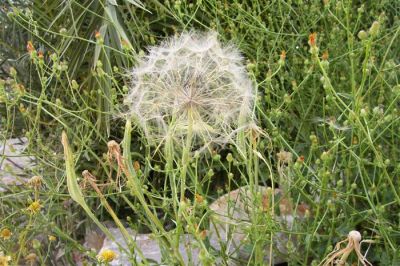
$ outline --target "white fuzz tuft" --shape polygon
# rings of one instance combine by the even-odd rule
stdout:
[[[193,145],[205,145],[211,143],[223,144],[231,141],[236,132],[251,124],[252,111],[255,95],[254,88],[242,63],[243,59],[239,51],[232,45],[223,45],[218,41],[216,32],[200,33],[188,32],[166,40],[158,46],[150,47],[147,55],[140,59],[137,65],[132,71],[132,83],[129,94],[124,101],[129,109],[128,113],[140,123],[149,142],[155,144],[161,143],[168,137],[174,138],[178,143],[183,144],[190,127],[193,137]]]
[[[358,231],[352,230],[354,231],[350,231],[348,235],[348,238],[350,238],[354,240],[355,241],[360,242],[362,238],[360,233]]]

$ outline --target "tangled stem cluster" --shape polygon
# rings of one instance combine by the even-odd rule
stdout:
[[[336,244],[335,249],[324,259],[320,265],[326,266],[333,265],[345,265],[348,258],[352,252],[355,252],[360,263],[364,266],[373,266],[365,257],[366,256],[361,254],[361,243],[365,242],[366,243],[373,243],[373,240],[365,240],[361,241],[361,234],[357,231],[354,230],[349,232],[347,239],[343,240]],[[341,248],[341,244],[348,242],[345,248]]]

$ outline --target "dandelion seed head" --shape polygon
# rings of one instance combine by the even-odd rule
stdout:
[[[196,32],[187,32],[166,40],[157,46],[150,47],[147,55],[140,58],[138,64],[131,72],[132,80],[130,91],[126,98],[125,103],[129,109],[128,114],[139,122],[149,142],[155,144],[163,142],[167,137],[172,137],[182,143],[190,127],[193,133],[194,144],[203,144],[214,143],[223,144],[232,140],[237,130],[242,128],[251,123],[252,112],[255,95],[253,84],[249,78],[243,63],[243,58],[237,48],[231,44],[224,45],[220,43],[215,32],[200,33]]]

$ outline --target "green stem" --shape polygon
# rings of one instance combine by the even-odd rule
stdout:
[[[124,172],[128,180],[128,183],[133,193],[138,199],[142,206],[146,214],[149,218],[153,227],[154,232],[160,233],[163,236],[162,239],[164,243],[167,247],[171,247],[172,242],[170,238],[164,228],[162,224],[154,213],[150,209],[146,201],[142,192],[142,187],[140,182],[137,177],[136,173],[131,163],[126,163],[125,164],[126,168]],[[124,156],[126,162],[132,162],[130,151],[131,129],[131,120],[127,119],[123,144],[123,148]],[[179,245],[178,248],[174,248],[173,251],[180,265],[184,265],[184,261],[179,251]]]
[[[192,114],[190,109],[188,112],[188,129],[187,134],[186,141],[182,154],[182,169],[180,173],[180,202],[184,202],[185,198],[186,183],[187,171],[189,163],[189,155],[191,148],[192,144],[193,126],[193,119]],[[183,236],[183,226],[182,222],[183,216],[182,209],[182,205],[180,204],[179,206],[177,220],[176,219],[177,224],[176,241],[176,245],[179,249],[180,238],[182,234]]]
[[[180,176],[181,187],[181,191],[180,200],[184,200],[184,196],[186,188],[186,181],[187,171],[189,163],[189,155],[191,148],[192,144],[193,132],[193,119],[190,111],[189,113],[188,126],[188,130],[186,142],[183,152],[182,157],[182,165],[183,167]]]

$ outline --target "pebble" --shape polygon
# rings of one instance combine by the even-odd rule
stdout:
[[[35,158],[24,153],[28,145],[28,140],[24,137],[20,138],[16,138],[8,139],[3,142],[0,142],[0,192],[4,192],[8,190],[10,186],[20,185],[24,183],[28,180],[28,175],[32,168],[36,165]]]
[[[232,259],[228,261],[228,265],[236,266],[241,265],[249,259],[252,249],[249,245],[249,236],[248,232],[251,225],[251,210],[250,210],[252,195],[248,186],[239,188],[228,193],[215,200],[210,206],[211,213],[211,225],[207,233],[212,249],[217,252],[222,252],[222,250]],[[271,259],[269,252],[271,246],[265,245],[262,249],[266,251],[264,255],[264,262],[267,264],[271,261],[276,264],[287,262],[287,257],[288,253],[287,246],[290,236],[280,230],[290,231],[295,218],[304,219],[304,206],[294,214],[288,211],[292,207],[283,196],[281,190],[275,189],[275,198],[282,197],[278,205],[280,210],[279,215],[275,216],[274,221],[280,228],[273,235],[273,250]],[[138,247],[146,258],[158,265],[168,265],[162,264],[162,253],[158,241],[150,234],[139,234],[130,229],[127,229],[129,233],[134,239]],[[106,249],[112,250],[118,254],[118,258],[111,262],[110,265],[132,265],[129,258],[121,248],[126,249],[127,245],[119,229],[115,227],[109,227],[110,231],[115,238],[115,241],[105,237],[103,244],[97,254]],[[184,259],[186,265],[202,265],[199,261],[199,249],[192,247],[191,242],[195,241],[192,235],[186,234],[183,235],[179,249]],[[265,199],[272,191],[270,188],[259,186],[257,192],[261,197],[262,205],[269,205]],[[139,262],[140,258],[136,253],[132,257]],[[188,260],[188,250],[193,259],[190,263]],[[220,261],[216,261],[216,266],[223,263]],[[266,233],[266,239],[270,239],[270,235]],[[296,243],[295,239],[291,238],[291,242]],[[265,208],[269,206],[259,206]],[[226,249],[222,249],[223,245]],[[217,258],[221,256],[216,255]]]

